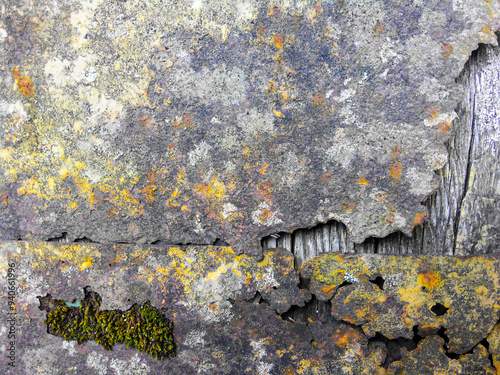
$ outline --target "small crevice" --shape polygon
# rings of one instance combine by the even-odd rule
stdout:
[[[450,340],[448,336],[446,334],[446,330],[448,330],[444,327],[439,327],[441,328],[437,331],[437,335],[442,338],[446,342],[443,346],[444,351],[446,356],[451,359],[459,359],[461,355],[473,354],[473,349],[478,345],[476,345],[471,349],[467,352],[460,355],[456,353],[449,351],[449,346],[448,344]]]
[[[383,286],[384,286],[385,279],[381,276],[378,276],[373,279],[370,279],[369,281],[374,284],[377,285],[380,290],[384,290]]]
[[[384,363],[382,363],[382,367],[386,369],[395,361],[401,360],[405,350],[409,352],[413,351],[417,348],[419,343],[423,338],[418,332],[418,325],[413,327],[413,337],[410,339],[401,337],[394,339],[390,339],[378,332],[377,332],[375,336],[369,340],[369,344],[373,345],[377,343],[381,343],[385,346],[387,355],[386,356]]]
[[[212,245],[215,246],[230,246],[229,243],[228,243],[223,240],[219,238],[216,238],[216,239]]]
[[[52,237],[47,239],[47,242],[64,243],[68,243],[69,241],[67,232],[62,232],[60,236]]]
[[[245,299],[245,302],[259,304],[264,304],[269,305],[269,302],[265,299],[264,299],[259,291],[256,291],[255,295],[251,298],[247,299]]]
[[[478,345],[482,345],[488,353],[488,358],[493,369],[497,369],[496,368],[493,361],[493,357],[490,351],[490,347],[489,343],[486,338],[485,338],[480,341],[475,345],[468,351],[462,354],[459,354],[449,351],[449,338],[446,334],[446,327],[439,327],[441,328],[437,331],[437,335],[441,337],[446,342],[443,346],[444,351],[446,356],[451,359],[455,359],[457,360],[466,355],[473,354],[474,350]]]
[[[490,346],[488,341],[485,337],[485,339],[481,340],[479,344],[483,345],[487,351],[488,353],[488,358],[493,369],[496,369],[496,367],[494,364],[492,353],[490,351]]]
[[[292,323],[299,322],[305,323],[306,325],[314,321],[319,321],[324,324],[336,322],[336,321],[331,314],[331,303],[328,301],[320,301],[313,295],[311,299],[302,306],[293,305],[290,309],[279,315],[284,320]]]
[[[46,240],[47,242],[58,243],[86,243],[99,244],[99,242],[94,241],[84,236],[80,237],[77,238],[70,242],[70,238],[67,232],[61,232],[63,233],[59,236],[50,238]]]
[[[352,285],[352,282],[346,281],[345,281],[336,288],[332,297],[332,299],[335,298],[341,288],[351,285]]]
[[[98,243],[96,242],[95,242],[88,238],[84,236],[85,237],[81,237],[74,240],[75,243]]]

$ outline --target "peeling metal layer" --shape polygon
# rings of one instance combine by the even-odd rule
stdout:
[[[246,255],[237,255],[230,247],[190,247],[186,249],[145,246],[5,242],[0,245],[0,276],[6,280],[8,267],[18,287],[15,303],[18,318],[15,338],[17,369],[8,368],[7,350],[0,351],[0,366],[5,374],[35,373],[96,374],[247,374],[395,374],[458,373],[494,373],[487,355],[492,354],[493,364],[498,362],[498,298],[500,260],[496,258],[428,258],[380,256],[339,257],[321,256],[304,263],[301,275],[306,282],[299,288],[299,273],[293,269],[293,254],[279,249],[265,252],[262,262]],[[40,311],[38,297],[50,293],[53,298],[66,301],[81,300],[88,285],[102,297],[102,309],[128,310],[132,305],[148,301],[157,309],[167,308],[166,317],[172,321],[177,355],[170,360],[156,361],[148,354],[116,344],[111,352],[90,341],[82,345],[48,334],[44,325],[45,313]],[[401,355],[387,363],[390,348],[370,333],[369,325],[390,339],[392,334],[407,337],[406,328],[416,324],[422,338],[413,350],[401,348]],[[303,321],[285,320],[278,314],[292,308],[302,308],[312,293],[321,298],[332,299],[332,314],[321,319],[312,313]],[[368,288],[369,279],[376,276],[384,277],[383,290],[373,291]],[[0,339],[6,343],[10,324],[3,314],[0,323]],[[449,309],[444,316],[435,316],[430,309],[437,300]],[[0,304],[8,307],[7,283],[0,285]],[[352,288],[353,302],[338,300],[343,291]],[[345,320],[336,319],[338,307],[344,309]],[[380,314],[377,322],[370,321],[371,312]],[[345,280],[353,284],[338,288]],[[445,328],[444,334],[434,327]]]
[[[492,330],[499,317],[500,311],[500,260],[496,257],[474,257],[468,258],[417,256],[391,256],[369,255],[357,256],[323,255],[302,264],[301,275],[310,280],[310,290],[321,300],[330,300],[332,305],[332,315],[336,318],[362,327],[363,331],[367,336],[372,337],[378,332],[389,338],[403,337],[413,338],[413,327],[418,326],[419,332],[436,332],[442,327],[446,327],[450,351],[459,354],[467,353]],[[384,279],[382,287],[376,284],[376,277]]]
[[[345,222],[355,242],[400,230],[407,234],[426,219],[425,209],[420,203],[437,188],[434,172],[448,160],[443,143],[449,138],[461,87],[454,81],[477,43],[496,43],[495,31],[500,25],[500,7],[498,1],[392,1],[331,2],[199,1],[157,2],[96,0],[87,2],[10,0],[1,8],[0,35],[1,128],[0,237],[6,239],[46,240],[66,232],[71,241],[83,236],[102,243],[121,242],[213,243],[217,237],[231,244],[237,253],[261,254],[259,239],[267,234],[304,227],[333,218]]]

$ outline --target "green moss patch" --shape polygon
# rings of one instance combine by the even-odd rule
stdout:
[[[62,300],[52,299],[50,294],[44,297],[37,297],[40,301],[40,310],[48,311],[47,318],[44,322],[47,326],[47,333],[64,338],[66,341],[75,340],[80,344],[92,340],[101,345],[107,350],[111,350],[115,344],[123,344],[149,354],[155,359],[171,358],[175,356],[175,348],[172,331],[173,323],[163,315],[163,311],[152,306],[149,301],[142,305],[133,305],[128,311],[114,310],[100,310],[102,298],[88,287],[85,290],[85,298],[79,303],[68,303]]]

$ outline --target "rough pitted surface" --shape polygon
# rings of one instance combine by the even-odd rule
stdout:
[[[467,353],[492,331],[500,313],[500,264],[497,258],[482,258],[478,257],[464,258],[420,256],[391,256],[369,255],[357,256],[323,255],[304,263],[301,269],[301,276],[310,280],[310,291],[321,300],[330,300],[332,317],[361,326],[367,336],[374,337],[377,332],[391,339],[399,337],[412,338],[414,334],[413,329],[416,325],[422,333],[436,332],[442,327],[446,327],[446,334],[449,338],[448,347],[451,352],[459,354]],[[382,281],[377,284],[377,276]]]
[[[0,245],[0,278],[13,280],[18,287],[15,300],[16,319],[14,345],[16,368],[10,367],[7,348],[0,351],[0,370],[2,374],[204,374],[304,374],[308,375],[333,374],[493,374],[499,358],[498,312],[500,260],[496,257],[453,258],[449,257],[425,257],[367,256],[335,257],[324,255],[304,263],[301,274],[294,270],[292,253],[278,249],[265,252],[261,262],[248,255],[238,255],[229,247],[189,247],[184,251],[176,247],[5,242]],[[102,296],[101,310],[128,311],[134,304],[143,305],[148,302],[172,322],[176,357],[157,361],[150,354],[117,344],[109,352],[92,340],[80,344],[53,335],[45,323],[46,313],[40,310],[41,302],[62,300],[69,306],[84,305],[84,289]],[[319,299],[329,299],[325,315],[318,314],[318,307],[310,309],[311,292]],[[0,337],[3,346],[9,344],[10,321],[0,319]],[[8,308],[7,282],[0,284],[0,304]],[[281,313],[293,309],[303,309],[304,319],[292,319]],[[394,349],[395,341],[405,339],[414,343]],[[433,307],[439,302],[448,310],[443,313]],[[299,275],[304,282],[299,288]]]
[[[478,43],[496,43],[494,32],[500,24],[500,7],[497,1],[386,1],[294,3],[215,1],[146,2],[97,0],[86,2],[53,1],[49,2],[9,1],[2,9],[0,25],[1,133],[0,238],[46,240],[67,233],[70,240],[84,237],[101,242],[152,242],[212,244],[217,237],[232,245],[237,252],[261,255],[260,238],[274,232],[309,226],[333,218],[345,223],[355,242],[400,230],[407,234],[426,219],[422,201],[437,188],[434,171],[446,163],[447,153],[443,145],[450,134],[461,87],[454,81]]]

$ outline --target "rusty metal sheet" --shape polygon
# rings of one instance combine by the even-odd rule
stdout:
[[[394,256],[366,255],[355,257],[335,255],[323,255],[304,263],[301,272],[302,276],[310,280],[310,289],[320,300],[331,300],[331,312],[334,317],[362,327],[364,334],[373,338],[377,332],[391,339],[399,337],[413,338],[415,326],[421,334],[436,333],[441,327],[445,327],[450,352],[464,354],[473,348],[490,333],[497,322],[500,311],[500,263],[497,257],[475,257],[467,258],[420,256]]]
[[[463,258],[369,257],[365,256],[338,258],[322,256],[305,263],[301,273],[294,270],[292,253],[281,250],[266,251],[261,262],[248,255],[237,255],[230,247],[189,247],[184,251],[178,248],[136,245],[109,245],[5,242],[0,245],[0,277],[7,282],[0,284],[0,304],[5,307],[0,316],[0,368],[4,374],[151,374],[160,373],[183,374],[398,374],[403,370],[408,374],[432,373],[437,368],[444,374],[453,374],[461,368],[468,373],[488,373],[498,361],[498,301],[499,260],[495,258]],[[176,355],[170,359],[156,360],[148,353],[116,344],[108,351],[91,339],[80,344],[73,340],[65,340],[46,327],[47,311],[42,311],[40,301],[61,301],[72,307],[84,303],[84,287],[87,297],[91,291],[99,295],[100,309],[114,312],[114,319],[120,319],[116,310],[127,311],[134,305],[148,305],[163,312],[173,324],[172,331]],[[329,298],[327,316],[319,316],[309,305],[312,293],[319,298]],[[413,336],[413,346],[403,345],[393,350],[396,341],[407,336],[406,327]],[[381,291],[369,290],[368,285],[379,286],[366,281],[381,275],[385,280]],[[286,312],[303,308],[305,320],[286,319]],[[449,310],[438,317],[431,309],[437,300]],[[350,289],[352,301],[338,300],[344,291]],[[381,309],[383,299],[394,311]],[[11,282],[15,291],[13,300],[9,298]]]
[[[444,142],[449,138],[461,87],[455,81],[472,50],[480,43],[496,43],[500,9],[498,1],[322,1],[318,2],[212,1],[145,2],[95,0],[86,2],[10,0],[2,6],[0,26],[0,117],[0,196],[0,237],[4,239],[46,240],[66,233],[69,240],[88,238],[97,242],[150,243],[154,242],[212,244],[217,238],[232,245],[237,252],[261,255],[260,237],[333,219],[345,222],[355,242],[400,230],[407,234],[426,219],[422,201],[437,188],[434,172],[448,160]]]

